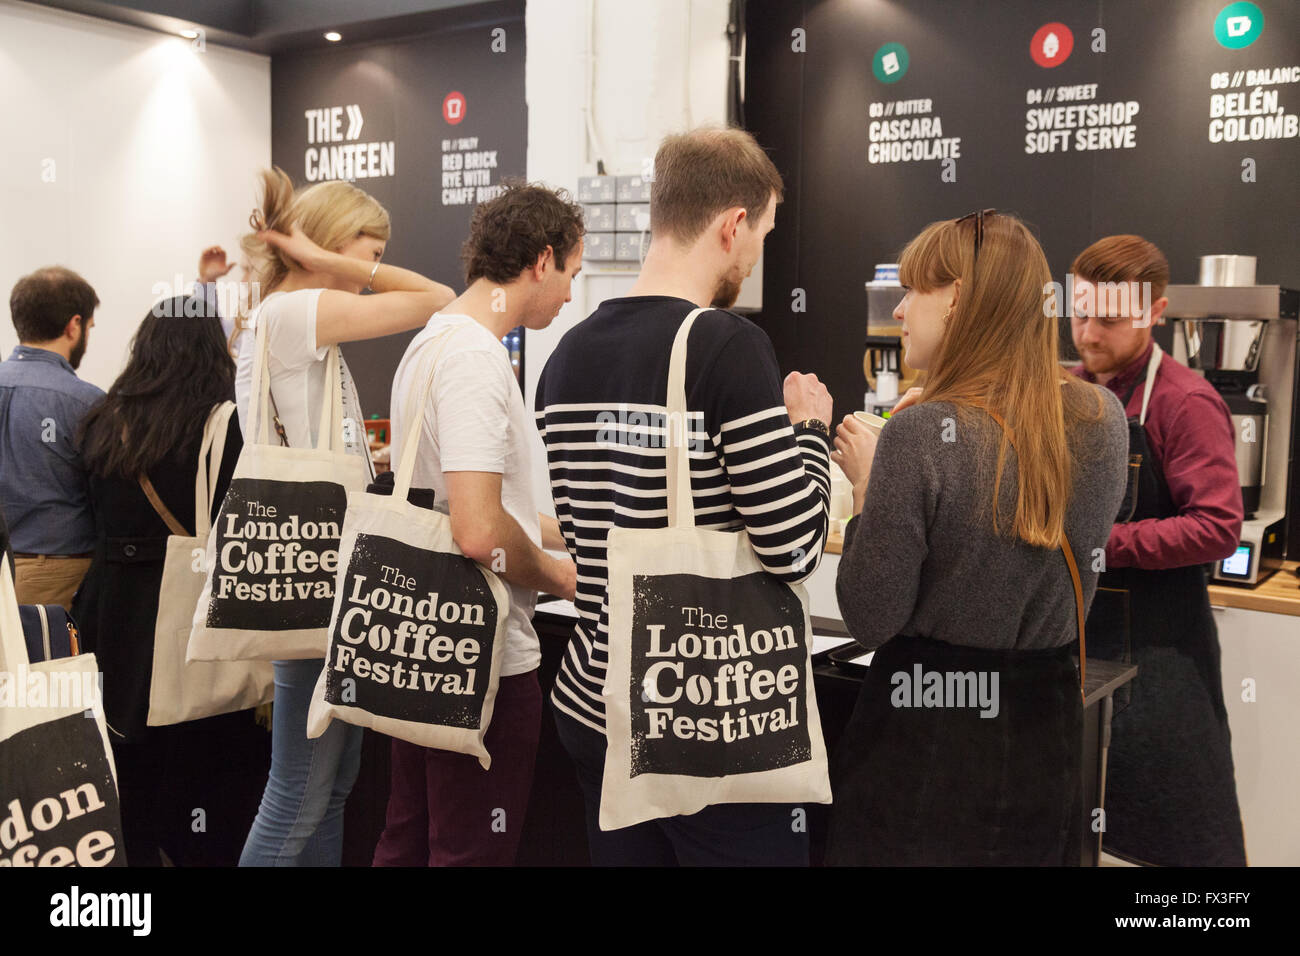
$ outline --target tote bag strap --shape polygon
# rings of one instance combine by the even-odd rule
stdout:
[[[260,315],[264,302],[249,320],[255,324],[255,351],[253,359],[248,415],[259,444],[271,444],[271,416],[268,411],[271,401],[271,377],[269,369],[269,349],[267,325]],[[315,447],[337,452],[344,449],[342,432],[343,406],[339,367],[340,359],[340,347],[336,344],[330,347],[326,362],[326,375],[322,391],[318,433]]]
[[[401,455],[399,468],[395,477],[392,501],[406,504],[414,472],[415,462],[423,430],[424,411],[427,407],[438,363],[448,343],[463,326],[456,325],[433,336],[419,347],[421,352],[427,352],[434,342],[439,343],[418,390],[413,394],[413,401],[406,420],[405,434],[401,437]]]
[[[1061,549],[1071,577],[1076,607],[1076,623],[1079,646],[1080,689],[1081,696],[1085,696],[1084,687],[1086,676],[1086,657],[1084,601],[1081,580],[1073,550],[1063,528]],[[981,405],[975,405],[986,413],[1003,429],[1014,450],[1014,435],[998,413]]]
[[[209,413],[198,455],[196,467],[195,493],[196,537],[202,538],[211,532],[211,509],[224,455],[225,440],[230,418],[236,409],[234,403],[227,401],[214,406]],[[210,452],[211,456],[205,465]]]
[[[687,410],[685,377],[687,346],[690,331],[696,318],[709,309],[697,308],[688,314],[682,322],[675,336],[670,355],[665,406],[667,411],[664,429],[668,527],[694,529],[695,519],[690,474],[689,446],[690,426]]]
[[[19,615],[15,585],[9,562],[0,556],[0,671],[13,674],[19,666],[27,666],[28,654],[22,624]]]

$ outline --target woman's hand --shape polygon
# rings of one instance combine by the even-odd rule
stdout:
[[[853,487],[855,513],[860,513],[878,441],[877,433],[850,413],[838,425],[834,442],[835,449],[831,454],[831,460],[841,468]]]
[[[229,273],[233,267],[233,263],[228,264],[226,253],[221,246],[212,246],[202,251],[198,265],[199,282],[206,285],[213,282]]]
[[[915,404],[918,402],[923,392],[923,388],[919,387],[912,387],[903,395],[891,410],[891,415]]]
[[[295,222],[289,235],[273,229],[262,230],[257,233],[258,238],[266,242],[283,253],[303,270],[308,272],[319,271],[327,259],[329,255],[304,233]]]

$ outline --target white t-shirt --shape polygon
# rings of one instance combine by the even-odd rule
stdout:
[[[431,399],[424,410],[423,429],[411,486],[434,489],[436,509],[446,514],[448,501],[444,471],[469,471],[501,473],[503,509],[516,520],[536,546],[541,547],[540,525],[531,482],[530,431],[536,427],[527,411],[505,347],[490,331],[467,315],[436,313],[410,343],[396,372],[391,399],[392,470],[398,472],[407,413],[439,342],[416,354],[416,350],[435,334],[453,325],[458,329],[444,347],[435,371]],[[505,582],[509,588],[511,605],[506,627],[506,641],[501,676],[510,676],[534,670],[540,663],[540,645],[531,621],[537,593]]]
[[[268,296],[250,316],[250,322],[267,322],[268,347],[272,397],[290,447],[307,448],[315,446],[320,424],[320,412],[329,346],[316,348],[317,306],[322,289],[305,289],[291,292],[275,292]],[[247,419],[253,365],[256,349],[255,326],[242,331],[237,341],[236,401],[241,429],[246,443],[255,442],[261,434],[251,430]],[[367,463],[368,474],[373,475],[360,405],[354,381],[345,361],[340,355],[340,376],[343,386],[344,417],[354,424],[345,430],[347,452],[362,456]],[[272,425],[271,442],[279,443]]]

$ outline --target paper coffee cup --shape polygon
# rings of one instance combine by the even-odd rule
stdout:
[[[871,428],[878,437],[881,430],[886,423],[887,419],[869,412],[863,411],[855,411],[853,414],[859,421]]]

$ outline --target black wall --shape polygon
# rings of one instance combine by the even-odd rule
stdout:
[[[298,185],[306,184],[307,109],[359,105],[363,121],[356,142],[393,142],[394,175],[354,180],[387,208],[392,220],[392,235],[383,261],[423,273],[460,291],[464,286],[460,252],[474,204],[442,205],[443,140],[477,137],[479,151],[496,150],[497,166],[490,171],[491,184],[526,173],[527,121],[524,80],[525,48],[523,0],[507,0],[449,11],[441,28],[415,36],[361,46],[342,45],[305,53],[279,55],[272,58],[272,161],[286,170]],[[412,333],[346,344],[343,351],[356,378],[364,414],[387,417],[393,375]],[[463,120],[453,125],[443,118],[443,98],[453,90],[462,93],[466,105]],[[345,108],[341,125],[346,136],[349,120]]]
[[[1256,255],[1259,282],[1300,286],[1300,175],[1300,139],[1209,143],[1211,73],[1300,64],[1300,5],[1290,0],[1257,0],[1265,15],[1264,33],[1245,50],[1227,50],[1214,40],[1213,23],[1225,0],[749,0],[747,22],[746,121],[784,175],[787,194],[766,244],[763,323],[785,370],[815,371],[832,388],[838,417],[860,406],[865,386],[861,369],[867,305],[862,282],[871,279],[874,262],[894,262],[903,245],[927,223],[989,207],[1018,214],[1036,228],[1058,282],[1079,250],[1106,234],[1133,232],[1146,236],[1166,252],[1175,282],[1196,282],[1199,255],[1221,253]],[[1026,90],[1097,82],[1097,101],[1138,100],[1135,149],[1025,155]],[[930,97],[946,137],[962,137],[955,182],[942,182],[940,161],[869,165],[869,103]],[[1030,58],[1030,38],[1050,21],[1061,21],[1074,33],[1074,51],[1062,65],[1043,69]],[[911,57],[906,74],[891,85],[873,76],[873,54],[886,42],[902,42]],[[1300,83],[1273,86],[1286,113],[1300,113]],[[807,313],[791,313],[792,289],[806,290]],[[1104,28],[1107,52],[1091,53],[1092,30]],[[1255,159],[1257,182],[1242,182],[1242,160]],[[805,30],[806,52],[793,51],[795,28]]]

